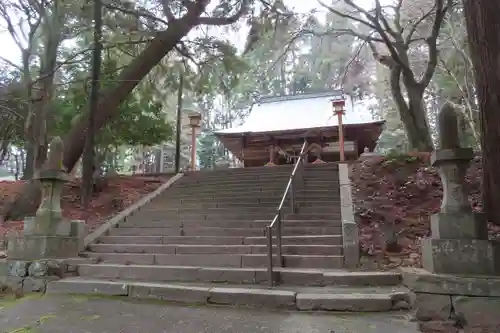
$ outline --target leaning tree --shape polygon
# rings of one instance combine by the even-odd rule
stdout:
[[[143,49],[115,78],[116,85],[102,91],[100,97],[93,121],[93,129],[95,133],[119,116],[119,106],[139,84],[161,61],[168,53],[174,50],[188,57],[192,56],[186,46],[187,36],[203,35],[204,31],[199,27],[208,26],[227,26],[235,23],[245,16],[249,16],[255,11],[251,10],[256,6],[277,8],[272,4],[276,1],[258,0],[224,0],[216,1],[206,0],[156,0],[147,7],[136,7],[127,1],[103,1],[103,5],[107,10],[124,12],[137,17],[137,20],[145,21],[148,26],[152,27],[147,33],[151,38]],[[69,172],[73,169],[82,154],[87,134],[87,117],[82,117],[74,125],[64,139],[64,151],[63,164],[65,169]],[[4,215],[4,219],[16,219],[32,212],[37,201],[37,196],[32,194],[40,192],[39,184],[32,180],[26,186],[23,192],[12,204]],[[215,46],[221,44],[222,40],[212,37],[207,37],[204,41],[212,41]]]

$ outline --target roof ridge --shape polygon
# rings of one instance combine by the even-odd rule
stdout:
[[[289,95],[273,95],[263,96],[257,99],[256,104],[261,104],[278,102],[296,100],[311,99],[316,98],[327,97],[331,96],[332,97],[338,97],[343,95],[343,90],[330,90],[332,91],[304,93]]]

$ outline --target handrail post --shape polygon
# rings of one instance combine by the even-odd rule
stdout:
[[[304,156],[302,156],[302,165],[300,167],[300,181],[301,187],[303,190],[305,183],[305,179],[304,175],[305,171],[305,161],[306,155]]]
[[[295,187],[294,182],[295,184],[295,179],[296,178],[292,179],[290,190],[290,204],[292,209],[292,213],[295,214],[296,212],[295,195]]]
[[[277,251],[278,263],[279,267],[284,267],[282,252],[282,220],[281,211],[278,212],[277,229]]]
[[[272,227],[267,225],[266,230],[267,243],[268,251],[268,268],[267,266],[268,274],[268,282],[271,287],[274,285],[274,281],[273,262],[273,252],[272,231]]]
[[[275,283],[275,276],[273,268],[274,264],[273,261],[274,257],[273,252],[273,233],[272,228],[276,225],[276,254],[279,267],[284,267],[285,264],[282,252],[282,234],[283,230],[282,211],[285,202],[289,191],[290,191],[290,200],[292,208],[292,212],[296,213],[296,203],[295,192],[297,185],[296,180],[295,180],[297,172],[303,172],[304,166],[303,160],[307,145],[307,141],[305,140],[302,146],[299,159],[296,162],[284,193],[279,204],[276,215],[270,225],[266,226],[267,250],[268,250],[267,257],[268,261],[267,266],[269,285],[272,287]],[[303,176],[301,174],[302,182],[301,187],[304,181]]]

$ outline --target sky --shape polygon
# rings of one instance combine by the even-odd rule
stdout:
[[[5,23],[0,21],[0,45],[2,46],[0,50],[0,57],[7,59],[17,64],[21,63],[20,62],[20,53],[19,49],[12,39],[10,35],[5,28]],[[301,13],[305,13],[313,9],[321,7],[316,0],[285,0],[285,4],[290,7],[294,8],[297,12]]]

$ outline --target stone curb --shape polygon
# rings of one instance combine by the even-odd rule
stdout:
[[[84,238],[84,246],[85,248],[90,244],[96,241],[100,237],[104,235],[112,228],[125,219],[130,216],[170,187],[178,180],[183,177],[183,173],[179,173],[174,176],[167,181],[154,191],[143,197],[135,203],[129,206],[124,210],[119,213],[107,221],[102,225]]]
[[[349,165],[345,164],[339,164],[339,179],[341,208],[342,230],[343,243],[344,267],[350,269],[357,268],[359,265],[360,256],[359,251],[359,230],[355,220],[354,212],[353,199],[350,176],[351,170]]]
[[[238,268],[222,267],[188,266],[132,265],[99,263],[101,264],[84,264],[78,265],[78,273],[81,278],[92,280],[97,279],[131,281],[145,281],[150,280],[163,283],[170,283],[177,281],[203,283],[229,283],[241,285],[250,284],[258,285],[268,283],[267,270],[263,268]],[[400,285],[400,275],[396,273],[356,272],[348,272],[342,273],[326,272],[319,269],[294,269],[276,268],[276,274],[284,284],[297,286],[301,285],[318,287],[329,286],[365,287],[372,286],[395,286]]]
[[[88,294],[112,296],[124,296],[135,299],[150,299],[186,303],[251,306],[306,311],[318,310],[323,311],[377,312],[407,309],[408,307],[400,303],[410,304],[407,300],[409,296],[403,292],[390,292],[378,294],[368,293],[351,293],[299,292],[291,290],[284,290],[257,288],[210,286],[190,286],[175,284],[162,284],[135,282],[123,282],[77,279],[65,279],[49,283],[47,287],[47,293],[56,294]]]

